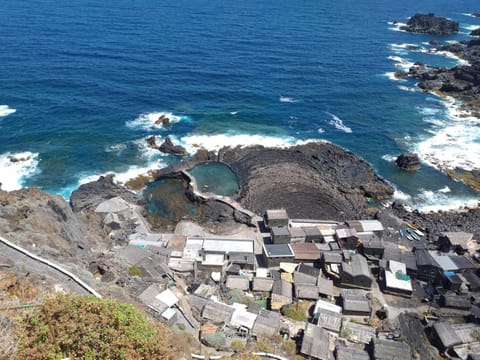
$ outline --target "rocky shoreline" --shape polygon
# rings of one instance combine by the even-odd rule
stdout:
[[[454,43],[448,43],[442,44],[437,40],[433,40],[429,43],[433,48],[428,52],[435,53],[450,53],[465,61],[469,65],[459,65],[452,68],[436,67],[421,63],[416,63],[406,72],[396,72],[396,78],[414,78],[420,80],[418,87],[424,91],[431,92],[441,96],[450,96],[463,102],[463,106],[465,110],[471,110],[475,116],[479,116],[480,104],[480,39],[474,38],[475,39]],[[402,27],[403,30],[436,35],[446,35],[458,32],[458,23],[447,19],[436,17],[432,14],[425,15],[417,14],[411,18],[406,27]],[[477,30],[472,31],[472,36],[476,35]]]
[[[465,65],[459,65],[451,68],[431,66],[417,61],[407,72],[395,72],[395,77],[399,79],[411,78],[420,80],[417,85],[422,91],[429,92],[444,98],[450,97],[461,102],[459,117],[473,117],[480,118],[480,37],[456,43],[447,43],[443,44],[436,40],[430,42],[431,48],[429,53],[444,53],[451,54],[464,61]],[[438,18],[431,14],[426,15],[418,14],[411,18],[407,26],[401,29],[408,31],[437,35],[448,35],[458,31],[458,23],[444,18]],[[467,170],[455,168],[456,169],[442,169],[444,173],[454,180],[461,181],[471,188],[480,191],[480,169]],[[480,28],[472,31],[471,36],[479,35]]]
[[[192,157],[157,172],[155,177],[159,179],[189,169],[199,163],[215,161],[228,165],[238,177],[240,189],[234,198],[244,207],[260,215],[270,208],[286,208],[290,215],[299,218],[314,218],[343,219],[366,216],[370,213],[368,199],[389,199],[394,193],[393,187],[375,173],[369,164],[352,153],[330,143],[322,142],[314,142],[285,149],[267,148],[262,146],[227,148],[221,149],[217,154],[201,150]]]

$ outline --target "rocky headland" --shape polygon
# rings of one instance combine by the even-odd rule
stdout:
[[[446,18],[436,16],[432,13],[426,14],[418,14],[418,13],[411,17],[405,26],[400,27],[400,29],[405,31],[419,33],[423,33],[427,34],[443,36],[452,34],[458,32],[459,28],[459,23],[455,21],[450,20]]]
[[[352,153],[331,143],[321,142],[314,142],[282,149],[276,148],[266,148],[262,146],[227,148],[223,148],[216,154],[202,150],[189,159],[157,172],[157,179],[188,169],[201,162],[216,161],[226,164],[231,168],[238,178],[240,189],[235,198],[242,206],[258,214],[263,214],[267,208],[286,208],[290,216],[298,218],[317,218],[344,219],[368,216],[369,206],[367,199],[384,199],[393,196],[393,187],[375,173],[369,164]]]

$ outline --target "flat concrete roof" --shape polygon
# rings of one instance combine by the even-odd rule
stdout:
[[[238,253],[254,253],[254,239],[229,239],[215,238],[193,237],[188,237],[185,244],[185,250],[196,251],[203,250],[209,252]]]
[[[271,210],[266,210],[266,215],[269,220],[286,219],[288,219],[289,218],[286,210],[284,209],[269,209]]]
[[[268,257],[292,257],[295,255],[294,254],[290,245],[288,244],[263,244],[265,253]]]

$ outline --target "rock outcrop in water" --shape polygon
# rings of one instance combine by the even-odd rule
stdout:
[[[159,118],[155,121],[155,125],[157,126],[162,125],[164,127],[168,127],[170,124],[170,119],[165,115],[163,114],[158,117]]]
[[[170,138],[171,137],[166,137],[163,143],[160,145],[158,149],[162,152],[168,154],[178,156],[182,156],[187,155],[187,151],[186,150],[183,146],[179,145],[174,145]]]
[[[470,34],[472,36],[480,36],[480,26],[479,28],[472,30]]]
[[[419,79],[418,87],[425,91],[433,92],[439,95],[448,95],[462,100],[464,104],[464,109],[473,110],[478,116],[480,107],[480,38],[469,41],[444,45],[437,47],[436,51],[449,52],[467,61],[470,65],[460,65],[452,68],[434,67],[416,64],[408,70],[407,76]]]
[[[480,117],[480,40],[479,38],[468,41],[442,45],[438,45],[432,52],[452,53],[459,58],[467,61],[470,65],[459,65],[452,68],[438,67],[429,66],[422,63],[415,63],[406,74],[401,72],[395,74],[396,78],[403,79],[408,77],[420,80],[417,86],[424,91],[433,93],[439,96],[446,97],[448,96],[457,99],[461,102],[461,111],[458,116],[463,117],[471,116]],[[480,169],[474,169],[470,171],[466,171],[461,169],[440,169],[450,177],[455,180],[464,182],[468,186],[478,190],[480,189]]]
[[[417,154],[409,153],[405,153],[407,154],[400,154],[395,161],[396,165],[400,168],[407,171],[415,171],[419,169],[420,167],[420,162]]]
[[[410,32],[430,34],[433,35],[442,35],[440,36],[449,35],[455,33],[459,31],[459,23],[448,19],[447,18],[437,17],[432,13],[428,14],[419,14],[417,13],[409,19],[406,26],[402,26],[400,29]]]

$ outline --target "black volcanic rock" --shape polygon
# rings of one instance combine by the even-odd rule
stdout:
[[[480,12],[475,12],[477,13],[472,13],[472,15],[476,17],[480,17]]]
[[[114,175],[109,175],[105,176],[102,176],[96,181],[81,185],[80,187],[71,194],[70,200],[70,204],[74,212],[78,212],[84,209],[94,209],[102,202],[111,198],[118,196],[131,203],[141,203],[142,199],[122,186],[115,184],[113,180]]]
[[[290,216],[298,218],[312,218],[343,219],[367,216],[367,197],[382,199],[390,197],[393,193],[393,188],[374,173],[370,165],[352,153],[330,143],[309,143],[309,144],[283,149],[267,148],[260,146],[241,148],[226,148],[219,152],[218,160],[229,165],[238,177],[240,186],[239,200],[243,206],[259,214],[263,214],[266,209],[279,208],[286,208]]]
[[[410,32],[431,34],[434,35],[449,35],[455,33],[459,31],[459,26],[458,22],[454,21],[441,17],[437,17],[432,13],[428,14],[416,14],[412,17],[411,17],[406,26],[402,26],[401,29]]]
[[[170,120],[166,115],[162,114],[163,115],[160,115],[158,119],[155,121],[155,125],[159,126],[160,125],[165,126],[163,127],[168,127],[170,124]]]
[[[405,153],[407,154],[402,154],[398,156],[395,162],[396,162],[397,166],[404,170],[409,171],[413,171],[418,170],[420,166],[420,162],[417,154],[409,153]]]
[[[161,152],[172,155],[178,156],[182,156],[187,155],[187,151],[186,150],[183,146],[179,145],[174,145],[170,138],[171,137],[166,137],[164,141],[158,148]]]
[[[375,174],[370,165],[352,153],[331,143],[315,142],[288,148],[266,148],[261,146],[226,148],[220,149],[218,155],[201,150],[191,157],[156,172],[159,178],[188,169],[199,163],[207,161],[218,161],[229,165],[238,178],[240,189],[235,199],[244,207],[261,215],[268,209],[285,207],[292,218],[311,218],[340,219],[370,217],[371,213],[366,198],[384,199],[393,196],[394,189],[384,180]]]
[[[159,146],[157,145],[155,136],[148,136],[146,140],[147,143],[150,148],[158,150]]]
[[[479,28],[475,29],[472,31],[471,31],[470,35],[473,36],[480,36],[480,26]]]

